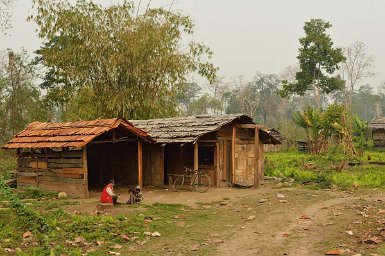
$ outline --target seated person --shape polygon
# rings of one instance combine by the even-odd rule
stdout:
[[[115,204],[117,203],[118,195],[115,194],[113,190],[115,183],[115,182],[112,178],[103,190],[100,198],[100,202],[103,203],[108,203]]]
[[[140,186],[136,186],[136,188],[134,189],[129,188],[129,198],[126,204],[134,204],[138,203],[144,199],[143,193],[141,191]]]

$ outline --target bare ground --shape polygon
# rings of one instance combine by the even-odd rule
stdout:
[[[161,189],[144,191],[145,204],[160,203],[174,203],[188,205],[192,207],[199,207],[203,204],[210,204],[222,210],[224,214],[231,215],[232,223],[223,223],[224,230],[214,230],[221,240],[209,254],[218,256],[227,255],[324,255],[326,251],[334,249],[342,255],[354,255],[358,254],[367,255],[385,255],[380,253],[382,243],[363,242],[374,235],[383,240],[385,233],[381,233],[381,227],[385,228],[385,196],[385,190],[368,190],[350,191],[326,190],[313,190],[300,187],[292,188],[276,188],[272,185],[267,184],[260,189],[237,189],[231,188],[211,189],[206,193],[198,193],[189,191],[177,192]],[[95,193],[90,199],[80,200],[80,205],[74,205],[66,207],[67,211],[91,212],[95,210],[99,195]],[[111,214],[122,214],[131,212],[135,209],[125,207],[105,210]],[[125,202],[128,197],[124,189],[120,198],[120,202]],[[177,255],[191,254],[191,252],[180,250]],[[207,255],[207,253],[201,253],[197,250],[192,253],[196,255]],[[346,231],[352,231],[352,235],[347,234]]]

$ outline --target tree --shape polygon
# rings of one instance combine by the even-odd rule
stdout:
[[[353,144],[352,137],[352,132],[348,125],[347,118],[350,118],[345,106],[336,104],[330,104],[325,110],[308,107],[306,110],[296,113],[293,117],[294,124],[295,123],[306,130],[306,135],[309,146],[310,153],[317,154],[325,152],[328,147],[328,140],[333,136],[338,136],[339,141],[342,141],[346,155],[356,155],[356,151]]]
[[[227,105],[226,113],[230,114],[235,113],[243,113],[248,115],[251,117],[255,118],[257,109],[259,105],[260,101],[256,88],[250,83],[246,85],[241,87],[236,87],[231,93],[228,106]]]
[[[0,31],[6,31],[11,26],[10,21],[11,16],[12,12],[12,5],[14,4],[15,0],[0,0]]]
[[[313,89],[316,105],[319,109],[321,106],[321,98],[320,93],[329,93],[336,90],[341,90],[344,86],[344,82],[338,77],[332,76],[339,67],[339,63],[345,60],[345,58],[342,53],[342,49],[333,47],[333,43],[330,37],[326,32],[327,29],[331,28],[331,24],[320,19],[312,19],[308,22],[306,22],[303,28],[305,32],[305,36],[299,39],[300,45],[298,58],[300,67],[300,71],[296,73],[296,80],[293,84],[285,80],[283,82],[283,88],[280,92],[281,96],[286,97],[293,94],[304,95],[306,91]]]
[[[274,74],[267,74],[257,73],[254,78],[250,85],[250,86],[254,87],[259,99],[259,102],[257,110],[257,114],[262,117],[263,123],[265,126],[267,123],[267,118],[272,116],[278,109],[281,100],[277,94],[278,90],[279,83],[280,83],[278,75]]]
[[[34,66],[29,63],[26,52],[16,53],[12,51],[7,51],[0,65],[0,141],[4,142],[8,140],[18,132],[19,132],[30,122],[38,120],[44,120],[46,117],[45,109],[41,100],[41,94],[39,89],[33,84],[36,77],[36,71]]]
[[[193,82],[187,82],[189,83],[184,83],[181,85],[181,89],[178,95],[177,99],[183,110],[181,111],[188,115],[188,114],[191,113],[190,107],[191,109],[191,104],[195,101],[201,91],[201,88],[197,83]]]
[[[352,105],[352,99],[356,85],[360,80],[361,82],[363,78],[375,75],[370,71],[373,66],[373,60],[374,62],[373,56],[369,55],[367,52],[368,47],[363,42],[357,41],[355,43],[344,48],[343,52],[346,59],[343,61],[342,68],[342,72],[344,79],[346,75],[348,98],[348,106],[351,107]]]
[[[222,102],[207,93],[206,93],[202,95],[202,96],[195,100],[190,103],[188,115],[199,115],[210,114],[215,113],[215,110],[222,108]]]
[[[215,78],[216,68],[208,61],[212,55],[210,49],[203,44],[192,41],[184,43],[193,33],[194,25],[189,17],[169,10],[148,8],[142,14],[138,14],[133,3],[127,1],[106,8],[87,0],[78,0],[74,6],[68,1],[42,0],[33,0],[38,14],[31,17],[39,27],[39,36],[44,40],[44,44],[38,52],[39,60],[48,70],[44,84],[52,98],[59,101],[64,111],[80,109],[70,114],[71,119],[119,116],[135,119],[150,118],[168,116],[177,114],[178,103],[177,98],[188,75],[192,73],[197,73],[212,82]],[[87,100],[86,104],[82,104],[80,100]],[[73,103],[77,107],[70,107]],[[84,92],[88,95],[85,99]]]
[[[377,118],[381,117],[382,116],[377,116],[378,114],[377,110],[378,106],[376,106],[381,100],[381,95],[379,95],[375,94],[373,87],[369,85],[363,85],[359,87],[359,89],[355,92],[354,92],[352,101],[352,105],[351,109],[353,113],[355,113],[362,119],[368,121]],[[351,125],[353,129],[353,122]]]

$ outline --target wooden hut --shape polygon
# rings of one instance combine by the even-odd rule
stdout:
[[[273,128],[268,130],[270,134],[280,142],[280,144],[264,144],[264,151],[267,152],[274,152],[281,151],[285,148],[288,148],[289,144],[288,139],[280,133],[280,132]]]
[[[162,186],[169,184],[174,175],[183,174],[184,166],[202,170],[210,175],[212,184],[218,187],[224,183],[239,183],[258,187],[263,174],[264,165],[263,144],[277,144],[281,143],[266,130],[256,125],[249,116],[238,114],[234,115],[208,116],[196,116],[146,120],[130,120],[135,126],[148,132],[150,136],[156,140],[156,144],[144,143],[143,148],[143,172],[145,185]]]
[[[8,142],[3,148],[17,150],[17,187],[28,186],[36,186],[48,190],[63,191],[83,197],[87,196],[90,190],[99,189],[105,185],[109,179],[114,178],[116,182],[125,185],[142,183],[142,142],[152,142],[151,137],[144,131],[135,127],[129,122],[121,118],[101,119],[91,121],[85,121],[58,123],[50,123],[34,122]]]
[[[368,126],[371,131],[372,135],[373,145],[375,147],[385,147],[385,118],[379,118],[369,123]]]

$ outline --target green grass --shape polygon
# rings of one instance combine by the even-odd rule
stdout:
[[[306,184],[310,183],[317,187],[326,188],[334,186],[345,189],[355,187],[378,188],[385,188],[385,166],[375,165],[369,164],[369,162],[385,162],[385,152],[381,150],[367,150],[362,157],[348,157],[339,151],[322,155],[311,155],[307,153],[298,152],[294,150],[280,152],[267,153],[266,170],[266,174],[272,176],[280,177],[284,179],[293,179],[297,182]],[[360,162],[364,164],[352,167],[348,167],[339,172],[335,171],[334,167],[345,160],[352,162]]]
[[[14,209],[0,209],[0,253],[3,248],[22,248],[23,252],[17,255],[81,255],[87,252],[89,256],[108,255],[108,251],[114,251],[111,247],[117,244],[122,245],[126,248],[131,247],[136,248],[134,255],[151,255],[155,252],[160,252],[164,247],[174,251],[177,247],[184,255],[208,255],[213,249],[213,245],[208,245],[200,248],[198,254],[187,249],[193,244],[200,244],[206,240],[210,233],[218,229],[222,230],[223,221],[227,218],[232,219],[232,215],[223,218],[224,210],[213,207],[207,209],[203,207],[193,208],[177,204],[163,204],[157,203],[150,205],[139,205],[127,213],[116,216],[88,214],[73,214],[63,210],[63,205],[73,204],[72,199],[51,200],[45,199],[45,201],[34,201],[27,206],[31,210],[39,212],[49,227],[48,231],[44,233],[39,232],[32,222],[26,222],[24,217],[18,216]],[[156,231],[160,233],[162,237],[150,237],[143,233]],[[23,239],[23,233],[29,230],[34,233],[31,239]],[[85,243],[73,244],[77,236],[81,236],[85,239]],[[121,235],[125,235],[138,238],[134,241],[126,241]],[[141,242],[146,241],[145,246],[138,245],[137,241]],[[97,245],[97,241],[103,242],[103,245]],[[183,216],[175,219],[176,215]],[[124,249],[115,251],[124,252]]]
[[[13,173],[16,169],[16,159],[14,155],[12,152],[1,150],[0,151],[0,178],[4,179],[5,180],[9,179],[13,176],[12,171]]]

